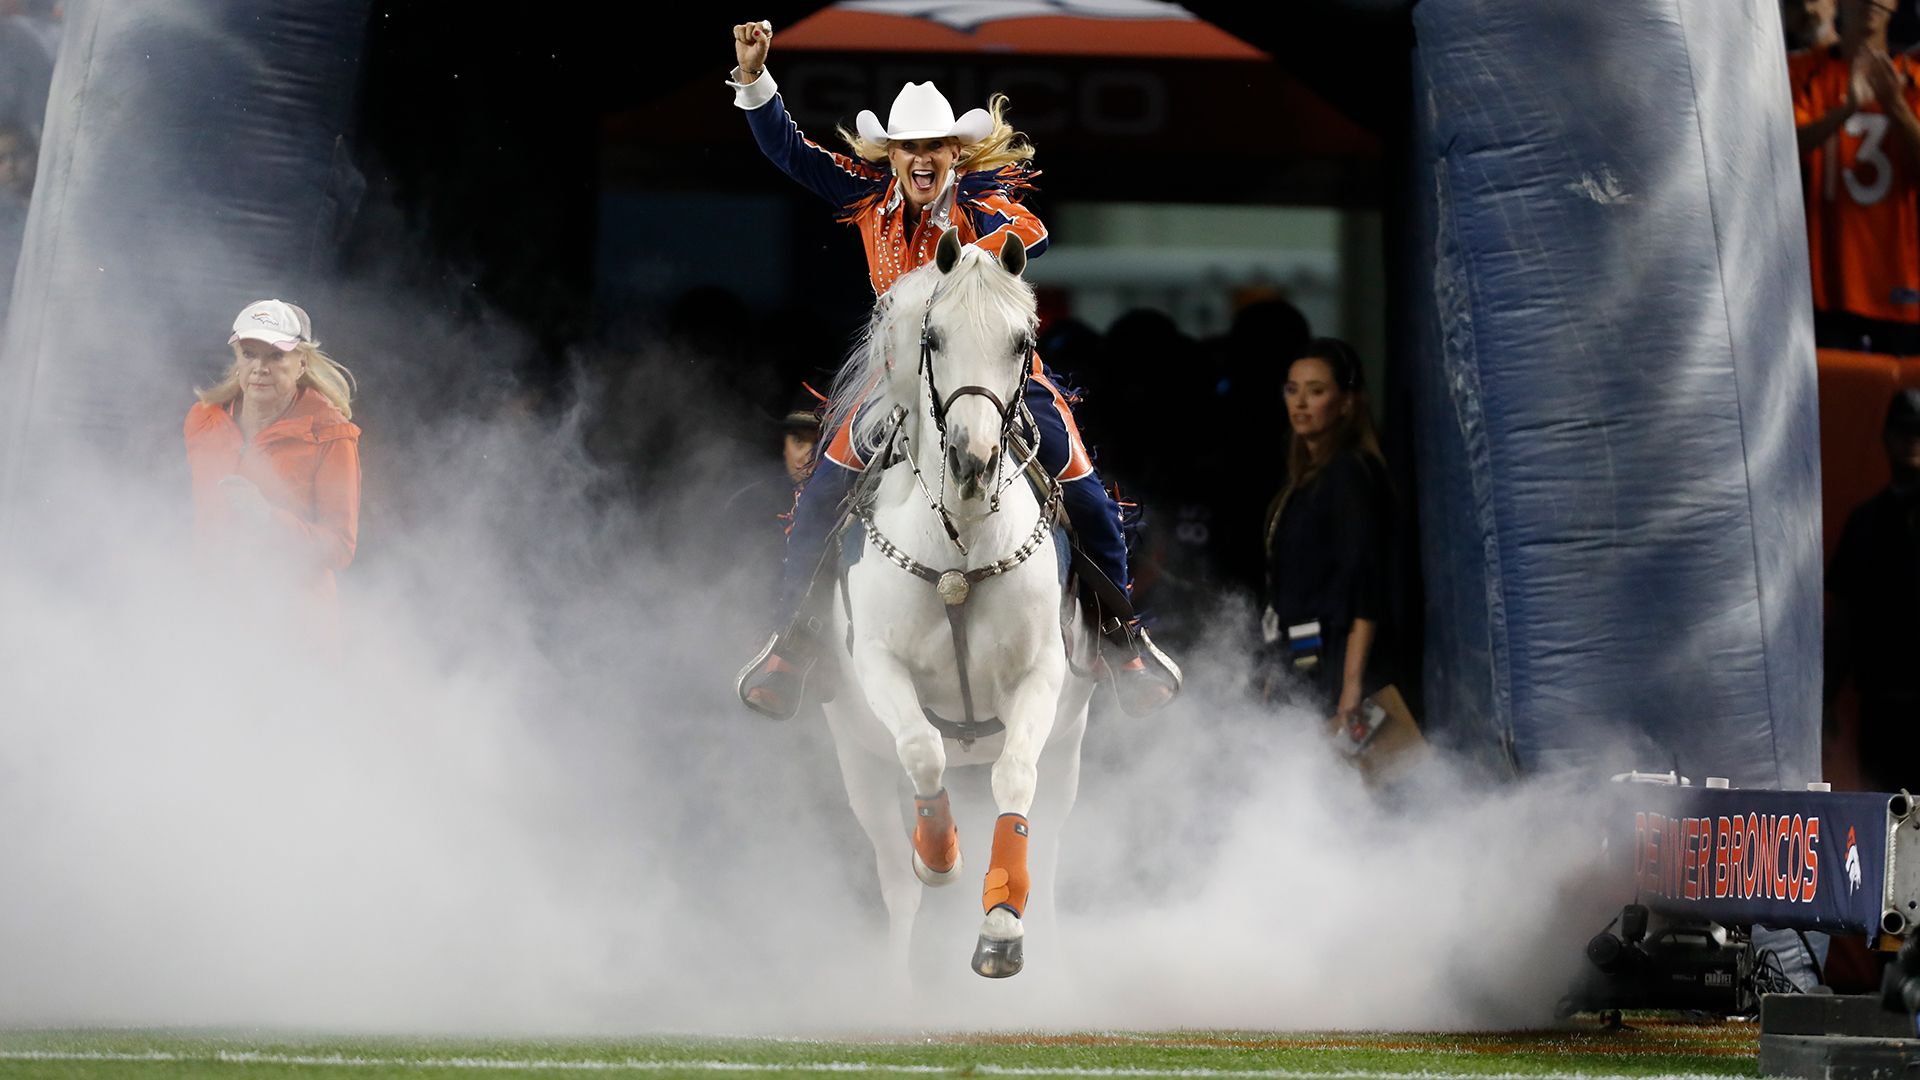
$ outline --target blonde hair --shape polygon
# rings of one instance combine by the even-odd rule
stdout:
[[[351,397],[356,385],[350,370],[321,351],[317,343],[300,342],[290,351],[301,355],[305,368],[298,382],[298,387],[310,388],[319,393],[347,419],[351,419]],[[208,389],[196,389],[197,398],[203,403],[219,406],[225,405],[243,396],[244,362],[238,353],[236,344],[235,360],[222,380]]]
[[[990,97],[987,108],[992,118],[992,127],[986,138],[958,148],[954,168],[974,171],[992,171],[1008,165],[1030,162],[1036,151],[1025,134],[1014,130],[1004,117],[1010,101],[1004,93],[995,93]],[[889,160],[889,140],[870,141],[843,126],[836,130],[856,156],[870,163],[882,163]]]

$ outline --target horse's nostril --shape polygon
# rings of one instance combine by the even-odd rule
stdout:
[[[963,485],[972,485],[978,482],[981,477],[991,472],[997,457],[998,450],[983,461],[979,456],[964,451],[958,447],[949,446],[946,451],[951,474],[957,482]]]

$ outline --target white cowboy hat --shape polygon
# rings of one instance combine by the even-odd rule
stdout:
[[[974,108],[956,119],[948,101],[930,81],[918,84],[906,83],[893,102],[886,126],[882,128],[876,115],[870,110],[862,110],[856,117],[856,129],[861,138],[873,142],[954,137],[963,145],[982,141],[992,132],[993,118],[985,109]]]

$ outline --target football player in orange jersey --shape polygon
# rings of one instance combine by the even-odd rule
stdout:
[[[1920,352],[1920,117],[1915,60],[1888,55],[1887,26],[1894,9],[1889,0],[1841,0],[1839,43],[1794,54],[1789,60],[1799,146],[1803,162],[1817,337],[1822,346],[1901,352]]]

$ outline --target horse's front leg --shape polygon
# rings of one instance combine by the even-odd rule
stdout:
[[[1033,840],[1030,856],[1031,887],[1028,907],[1023,922],[1027,931],[1043,941],[1043,951],[1050,942],[1056,956],[1060,954],[1059,918],[1056,892],[1060,847],[1080,787],[1081,747],[1085,731],[1085,694],[1070,690],[1064,695],[1078,703],[1070,710],[1065,703],[1056,713],[1054,728],[1038,768],[1037,789],[1030,817],[1045,824],[1042,833]]]
[[[913,925],[921,900],[920,886],[899,857],[899,841],[903,825],[898,798],[898,771],[891,761],[870,751],[852,727],[873,723],[863,708],[831,706],[826,710],[851,807],[873,847],[877,877],[888,916],[888,950],[892,975],[906,985]]]
[[[986,914],[971,965],[978,974],[991,978],[1003,978],[1019,973],[1024,963],[1024,916],[1031,886],[1028,855],[1030,833],[1028,814],[1035,800],[1038,762],[1052,732],[1065,671],[1064,657],[1047,656],[1004,697],[1005,745],[992,770],[992,786],[998,812],[989,869],[983,884],[983,904]],[[1048,827],[1058,828],[1059,822],[1045,822]]]
[[[915,791],[915,827],[911,835],[913,870],[922,882],[935,887],[952,883],[961,871],[960,848],[944,785],[946,756],[943,738],[925,719],[910,673],[898,658],[876,647],[857,648],[857,663],[862,674],[861,679],[871,709],[893,736],[896,753]]]

